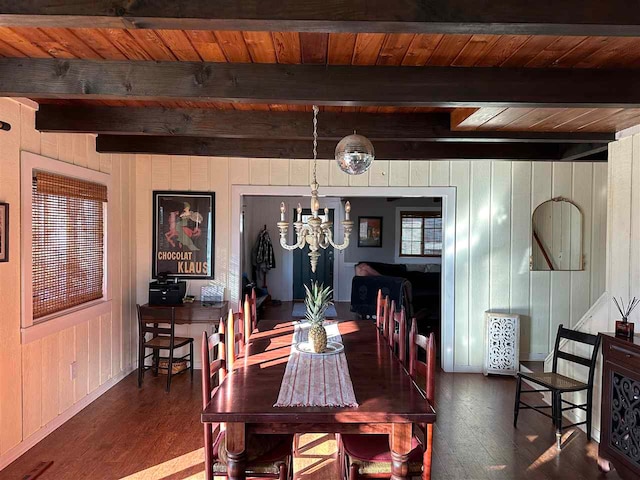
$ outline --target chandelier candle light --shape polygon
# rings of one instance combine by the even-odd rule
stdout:
[[[315,274],[320,255],[319,248],[325,249],[331,246],[339,251],[348,248],[350,235],[352,231],[354,222],[350,218],[350,202],[345,202],[345,219],[341,222],[344,229],[344,239],[341,245],[334,243],[332,229],[333,223],[329,219],[329,209],[324,207],[324,220],[319,217],[320,205],[318,194],[319,185],[316,178],[317,160],[317,121],[318,107],[313,105],[313,159],[314,163],[313,170],[313,180],[311,184],[311,199],[310,204],[312,215],[305,224],[302,220],[302,207],[298,203],[297,212],[297,219],[293,224],[295,229],[297,242],[292,245],[287,245],[287,236],[289,225],[285,218],[286,209],[283,201],[280,206],[280,220],[277,224],[280,234],[280,245],[285,249],[290,251],[297,248],[302,249],[308,244],[311,269]]]

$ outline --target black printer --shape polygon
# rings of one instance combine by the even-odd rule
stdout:
[[[165,275],[158,274],[158,280],[149,283],[149,305],[175,305],[182,304],[186,293],[186,281],[177,281],[177,279],[170,279]]]

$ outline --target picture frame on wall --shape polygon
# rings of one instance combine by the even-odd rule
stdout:
[[[10,234],[9,229],[9,203],[0,203],[0,262],[9,262],[9,238]]]
[[[153,191],[153,222],[152,275],[154,279],[160,274],[168,274],[168,276],[180,279],[214,279],[214,273],[215,215],[215,192],[166,191]]]
[[[382,225],[383,217],[379,216],[358,216],[358,247],[374,247],[372,248],[382,247]]]

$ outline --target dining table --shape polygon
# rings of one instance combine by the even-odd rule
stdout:
[[[388,434],[390,443],[392,480],[408,479],[408,460],[411,449],[414,424],[430,424],[436,421],[436,412],[420,391],[372,320],[347,320],[337,322],[358,407],[300,406],[275,407],[292,347],[295,321],[287,320],[262,320],[251,335],[242,355],[233,363],[233,370],[225,378],[201,415],[202,423],[226,423],[227,470],[229,479],[245,479],[245,439],[251,434],[331,433],[346,434]]]

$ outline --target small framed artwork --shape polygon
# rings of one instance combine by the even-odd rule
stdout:
[[[9,258],[9,204],[5,203],[0,203],[0,262],[8,262]]]
[[[358,232],[358,247],[382,247],[382,222],[383,218],[379,216],[374,217],[358,217],[358,223],[359,227]]]
[[[183,279],[212,279],[214,274],[214,264],[213,245],[215,245],[215,194],[208,192],[191,192],[153,191],[153,249],[152,272],[153,278],[157,278],[158,274],[167,274],[171,277]]]

